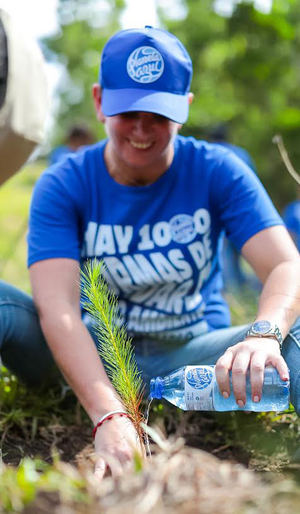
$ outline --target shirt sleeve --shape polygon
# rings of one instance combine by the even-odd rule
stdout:
[[[243,161],[234,155],[228,152],[224,152],[223,156],[214,170],[214,189],[215,193],[213,197],[214,211],[218,213],[220,222],[227,236],[239,250],[254,235],[264,229],[277,225],[282,225],[283,222],[265,189],[256,175]]]
[[[41,177],[36,184],[32,198],[30,210],[28,241],[28,266],[31,266],[35,262],[51,258],[68,258],[79,260],[80,256],[79,229],[79,215],[78,206],[70,191],[81,190],[69,181],[68,189],[62,174],[51,172],[52,168],[47,171]]]

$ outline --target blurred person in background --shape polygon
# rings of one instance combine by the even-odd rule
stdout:
[[[28,263],[34,299],[7,284],[1,283],[0,334],[0,350],[4,364],[25,381],[34,385],[42,383],[53,370],[55,362],[85,409],[95,427],[96,473],[100,480],[108,469],[116,477],[133,462],[134,452],[139,449],[134,426],[127,417],[121,400],[108,378],[94,342],[93,322],[80,305],[80,270],[87,260],[96,258],[105,261],[107,285],[118,294],[121,320],[132,339],[137,363],[146,385],[152,376],[163,376],[184,365],[216,364],[216,375],[221,394],[228,399],[230,392],[229,374],[231,370],[233,390],[238,407],[244,408],[246,399],[246,373],[250,372],[252,400],[260,402],[265,366],[273,365],[283,381],[291,380],[291,399],[296,411],[300,412],[300,326],[297,320],[300,313],[300,281],[299,254],[280,217],[255,173],[232,152],[222,146],[178,135],[181,125],[186,122],[193,95],[190,91],[193,64],[183,44],[169,32],[148,27],[117,32],[105,45],[101,60],[99,82],[93,85],[93,98],[97,119],[106,126],[107,138],[65,158],[46,170],[36,184],[31,206],[28,242]],[[230,327],[229,308],[222,295],[221,245],[224,232],[241,252],[264,284],[255,320],[244,326]]]
[[[222,146],[230,150],[239,158],[244,162],[256,173],[256,167],[253,160],[250,155],[248,151],[244,148],[236,145],[230,142],[229,129],[227,124],[221,123],[216,126],[210,131],[209,136],[209,140]]]
[[[243,259],[240,253],[229,239],[225,237],[224,239],[223,258],[223,275],[225,292],[229,292],[233,294],[242,293],[250,289],[255,292],[261,291],[261,283],[258,279],[255,274],[247,272],[243,268]],[[230,150],[256,173],[256,167],[248,151],[240,146],[235,145],[229,142],[229,130],[227,124],[223,123],[216,126],[213,129],[209,134],[209,140]]]
[[[89,145],[95,142],[95,138],[92,132],[86,124],[82,123],[73,124],[69,129],[65,140],[65,144],[57,147],[50,153],[49,160],[49,165],[55,164],[57,162],[68,154],[79,150],[85,146]]]
[[[288,204],[285,208],[283,214],[283,219],[287,228],[291,235],[298,249],[300,252],[300,187],[298,184],[297,190],[298,198],[294,201]]]

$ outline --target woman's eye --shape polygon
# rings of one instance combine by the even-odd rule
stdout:
[[[128,119],[127,120],[136,118],[137,116],[137,112],[124,112],[126,113],[121,113],[121,117],[124,119]]]
[[[159,114],[153,113],[145,113],[147,119],[153,121],[151,122],[160,123],[165,123],[169,121],[168,118],[165,117]],[[120,114],[119,116],[124,120],[135,120],[144,115],[137,111],[138,112],[132,111],[128,111],[130,112],[125,112]]]
[[[164,122],[168,121],[168,118],[167,118],[163,116],[158,114],[154,114],[153,116],[154,116],[155,121],[160,122]]]

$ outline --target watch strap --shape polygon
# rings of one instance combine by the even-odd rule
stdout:
[[[250,326],[246,334],[246,337],[261,337],[272,338],[276,339],[280,347],[280,351],[282,349],[283,339],[283,337],[279,328],[276,324],[271,324],[271,323],[264,320],[262,321],[256,322]],[[263,325],[264,323],[267,327],[266,329]]]

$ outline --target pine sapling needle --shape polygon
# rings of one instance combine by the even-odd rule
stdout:
[[[132,342],[127,333],[125,327],[121,323],[118,314],[118,302],[116,297],[113,292],[109,290],[107,283],[103,277],[104,267],[104,263],[100,261],[96,260],[87,263],[82,272],[82,287],[83,305],[87,312],[89,312],[95,323],[95,330],[98,341],[98,350],[108,375],[112,383],[122,400],[124,406],[132,420],[139,437],[140,442],[143,448],[143,430],[140,425],[144,420],[140,410],[140,406],[143,396],[143,391],[144,387],[140,372],[137,366],[132,346]]]

